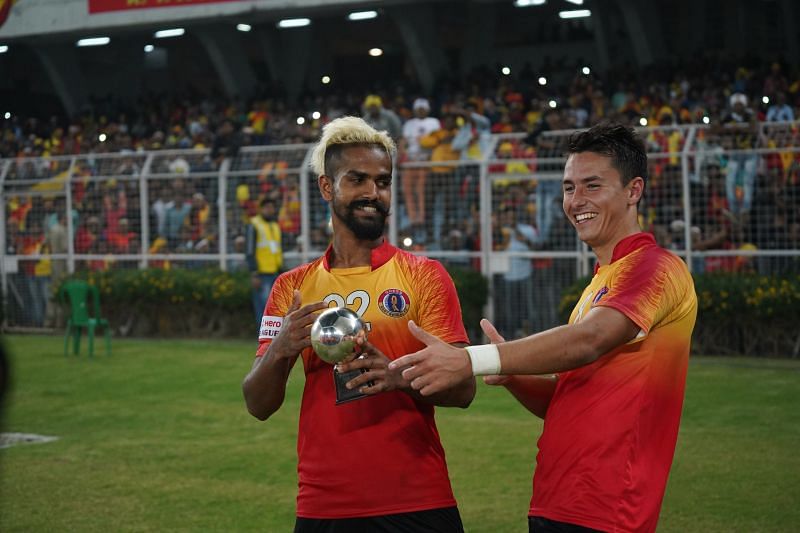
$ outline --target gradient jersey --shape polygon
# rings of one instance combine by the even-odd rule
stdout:
[[[298,486],[297,515],[306,518],[333,518],[375,516],[455,506],[443,450],[435,423],[433,406],[417,402],[404,392],[394,391],[335,405],[333,366],[323,361],[309,348],[302,353],[306,380],[300,413],[298,441]],[[272,290],[263,318],[257,355],[263,355],[272,339],[276,336],[295,289],[299,289],[304,303],[325,300],[332,306],[346,306],[360,315],[370,328],[369,340],[391,360],[425,347],[408,332],[407,322],[411,320],[448,343],[469,342],[462,323],[459,301],[452,281],[439,262],[409,254],[385,243],[372,251],[372,266],[339,269],[329,267],[330,248],[324,257],[279,276]]]
[[[643,532],[655,530],[676,443],[683,400],[691,337],[698,308],[692,278],[682,260],[658,246],[650,233],[638,233],[620,241],[614,250],[611,264],[599,267],[572,313],[569,323],[576,323],[596,306],[610,307],[624,314],[641,329],[637,338],[601,357],[592,364],[561,374],[546,414],[543,433],[540,437],[530,514],[605,531],[624,532]]]

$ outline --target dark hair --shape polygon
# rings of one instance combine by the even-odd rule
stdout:
[[[259,207],[263,207],[268,204],[273,206],[277,208],[278,203],[275,199],[268,196],[264,196],[259,202]]]
[[[640,177],[647,183],[647,157],[644,143],[634,130],[615,122],[606,121],[598,124],[587,130],[575,133],[569,137],[567,155],[586,152],[593,152],[610,158],[612,166],[620,172],[623,187],[627,185],[634,177]]]

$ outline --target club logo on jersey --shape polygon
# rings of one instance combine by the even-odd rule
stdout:
[[[609,287],[605,286],[599,290],[594,298],[592,302],[592,306],[595,306],[600,300],[603,296],[609,292]]]
[[[408,295],[400,289],[387,289],[378,297],[378,304],[380,311],[391,317],[396,318],[404,316],[408,311],[410,307],[410,301]]]
[[[274,339],[278,334],[282,326],[283,317],[269,316],[266,315],[262,317],[261,324],[259,331],[259,340]]]

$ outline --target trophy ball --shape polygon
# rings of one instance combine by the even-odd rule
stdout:
[[[326,310],[319,315],[312,326],[310,335],[312,347],[316,354],[323,360],[334,365],[352,354],[359,339],[366,340],[367,334],[365,325],[356,313],[346,308],[337,307]]]

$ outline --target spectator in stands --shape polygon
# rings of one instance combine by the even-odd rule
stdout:
[[[735,152],[730,154],[727,167],[726,186],[727,199],[732,213],[747,220],[753,199],[758,159],[758,155],[754,153],[739,153]],[[729,147],[736,151],[743,150],[751,150],[755,147],[757,127],[755,113],[748,106],[747,97],[741,93],[734,93],[730,98],[730,107],[722,117],[722,125],[727,126],[733,142]]]
[[[403,135],[399,145],[399,154],[401,161],[413,163],[425,162],[430,160],[431,150],[424,148],[420,145],[420,139],[440,129],[441,125],[438,119],[429,116],[430,105],[427,99],[417,98],[413,104],[414,117],[408,120],[403,126]],[[401,172],[401,183],[404,203],[409,224],[413,233],[424,232],[424,226],[426,222],[425,199],[425,190],[427,174],[429,169],[424,167],[415,167],[413,168],[403,168]]]
[[[216,169],[222,163],[223,159],[228,158],[233,159],[237,156],[242,145],[242,137],[232,119],[225,119],[218,129],[212,145],[211,153],[211,157]]]
[[[370,125],[379,131],[387,131],[392,139],[398,142],[402,135],[402,127],[400,118],[392,111],[383,107],[383,102],[380,96],[373,94],[369,94],[364,101],[362,118]]]
[[[51,272],[49,256],[45,258],[19,261],[20,269],[23,275],[22,279],[25,297],[28,304],[24,307],[29,310],[28,324],[35,327],[43,327],[47,303],[49,296],[49,285]],[[20,241],[20,254],[27,255],[49,254],[49,250],[44,245],[45,240],[42,229],[42,222],[37,213],[27,217],[25,226]]]
[[[100,219],[96,216],[89,216],[86,220],[85,224],[80,227],[77,232],[75,238],[74,250],[78,254],[88,254],[95,247],[95,243],[102,239]]]
[[[767,111],[766,118],[766,122],[785,122],[794,121],[794,113],[792,108],[787,104],[786,93],[781,91],[774,96],[774,102],[769,107]]]
[[[501,320],[500,334],[517,337],[524,336],[532,331],[533,315],[533,286],[532,277],[533,271],[531,258],[527,257],[512,256],[508,260],[508,269],[501,278],[502,282],[498,293],[500,306],[498,316]],[[517,209],[511,206],[505,206],[501,211],[499,218],[501,229],[500,235],[503,240],[498,245],[498,249],[511,253],[527,252],[533,250],[536,245],[537,237],[535,228],[521,220]]]
[[[433,165],[426,181],[427,186],[425,211],[428,215],[426,226],[426,234],[422,240],[421,244],[438,241],[442,227],[446,226],[449,219],[448,209],[455,209],[455,204],[457,200],[458,186],[456,182],[455,166]],[[451,145],[459,129],[456,125],[456,117],[449,113],[443,116],[440,129],[420,138],[419,142],[422,148],[431,150],[431,162],[457,161],[460,157],[460,153]]]
[[[559,179],[542,179],[537,181],[536,192],[536,219],[539,241],[544,242],[548,240],[550,235],[550,230],[555,213],[559,208],[554,204],[561,195],[561,184]],[[536,149],[536,158],[548,158],[561,157],[561,148],[556,141],[542,134],[549,131],[556,131],[564,127],[560,111],[551,108],[544,112],[544,117],[528,135],[523,143]],[[547,171],[547,166],[542,168]]]
[[[460,151],[459,159],[464,162],[471,160],[474,164],[462,164],[454,168],[457,188],[455,192],[454,208],[448,214],[450,224],[466,219],[478,206],[479,177],[480,171],[478,163],[489,152],[491,141],[491,121],[484,115],[478,112],[476,103],[471,99],[463,107],[455,106],[451,108],[451,112],[455,113],[458,130],[451,144],[454,150]]]

